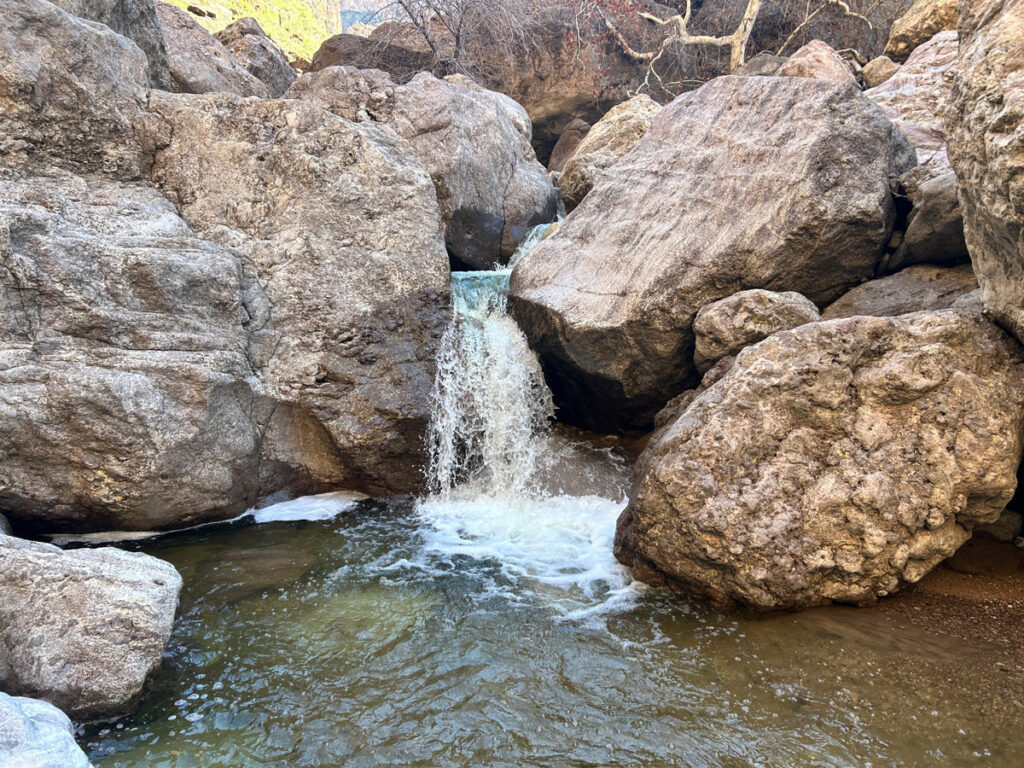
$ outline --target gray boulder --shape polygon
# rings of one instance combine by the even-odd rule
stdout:
[[[921,311],[930,311],[950,308],[962,297],[977,289],[977,283],[970,263],[954,267],[944,267],[928,265],[911,266],[892,275],[868,281],[854,288],[827,307],[821,314],[827,320],[863,315],[874,316],[894,316]]]
[[[175,6],[156,0],[156,9],[165,41],[170,71],[175,92],[199,94],[210,92],[222,92],[266,98],[270,95],[267,86],[243,66],[220,41],[211,35],[196,22],[189,13]]]
[[[565,164],[574,153],[592,127],[590,123],[581,119],[573,119],[562,131],[557,142],[554,147],[547,165],[549,172],[561,173]]]
[[[1020,339],[1024,339],[1024,127],[1024,4],[1010,0],[988,0],[962,4],[960,22],[960,55],[955,73],[951,108],[946,115],[950,158],[957,176],[967,244],[983,294],[985,309]]]
[[[906,226],[896,250],[888,257],[886,270],[897,270],[909,265],[923,263],[949,265],[967,261],[969,257],[965,238],[963,218],[958,198],[956,175],[944,161],[916,167],[901,176],[900,182],[912,207],[907,215]]]
[[[69,175],[0,180],[0,413],[0,431],[19,439],[0,441],[0,509],[28,529],[149,529],[191,524],[240,514],[257,498],[260,426],[243,320],[241,269],[238,259],[223,248],[199,239],[165,199],[153,188]]]
[[[810,324],[774,335],[740,353],[731,367],[659,431],[639,459],[631,501],[618,522],[615,553],[640,578],[706,597],[723,606],[742,605],[761,610],[804,608],[830,602],[867,603],[917,581],[968,539],[975,524],[995,522],[1015,492],[1024,421],[1024,362],[1019,344],[978,314],[950,310],[891,318],[859,317]]]
[[[6,768],[92,768],[88,758],[76,743],[73,726],[69,718],[57,708],[47,702],[23,697],[12,697],[0,691],[0,763]]]
[[[11,693],[42,698],[80,720],[110,717],[131,711],[141,695],[145,681],[161,662],[164,648],[169,641],[182,582],[172,565],[147,555],[110,548],[64,551],[54,546],[4,536],[0,540],[0,590],[5,598],[0,603],[0,684]]]
[[[810,300],[796,292],[777,293],[760,289],[752,289],[738,293],[705,306],[698,312],[694,321],[695,346],[694,363],[698,371],[705,372],[721,359],[736,354],[743,349],[779,331],[821,320],[821,314]]]
[[[104,24],[115,32],[132,40],[143,52],[147,58],[150,86],[164,90],[172,90],[172,84],[164,41],[153,0],[52,0],[55,4],[71,14]]]
[[[524,109],[506,96],[489,91],[464,78],[439,79],[428,73],[420,73],[403,86],[383,81],[381,72],[332,67],[302,76],[284,97],[318,100],[336,113],[350,119],[368,119],[383,122],[408,141],[431,175],[442,214],[448,251],[460,262],[474,268],[489,268],[496,262],[507,260],[533,226],[555,219],[558,197],[546,172],[535,157],[531,144],[530,121]]]
[[[147,58],[135,44],[106,27],[71,15],[45,0],[0,0],[0,141],[0,164],[36,170],[55,164],[122,178],[138,178],[146,171],[146,155],[133,137],[133,129],[143,117],[147,85]]]
[[[610,168],[557,232],[523,258],[511,276],[511,306],[540,357],[563,419],[601,430],[648,428],[661,406],[695,379],[693,317],[702,306],[744,290],[798,291],[820,306],[874,273],[897,217],[889,179],[914,165],[914,152],[884,114],[855,87],[807,78],[722,77],[676,99],[655,118],[647,134],[629,155]]]
[[[265,33],[255,18],[247,17],[235,22],[216,34],[217,38],[240,64],[266,86],[271,97],[276,98],[281,96],[297,78],[297,74],[279,49]]]

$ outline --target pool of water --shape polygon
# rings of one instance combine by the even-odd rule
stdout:
[[[480,498],[418,504],[411,500],[338,502],[333,519],[232,523],[125,545],[171,561],[185,578],[180,615],[166,661],[137,713],[119,722],[87,726],[80,739],[98,767],[241,768],[248,766],[723,766],[1018,766],[1024,749],[1021,691],[990,689],[986,653],[901,624],[877,611],[837,608],[770,617],[728,617],[659,590],[644,589],[610,558],[610,538],[621,503],[599,497],[558,496],[516,506]]]

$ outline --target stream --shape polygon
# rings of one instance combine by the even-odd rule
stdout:
[[[283,502],[241,520],[124,544],[172,562],[184,578],[180,616],[165,661],[136,714],[118,721],[86,726],[79,735],[92,760],[104,768],[244,768],[248,766],[453,766],[834,767],[1017,765],[1024,748],[1019,692],[991,690],[988,652],[914,628],[876,610],[835,607],[793,615],[729,616],[637,582],[611,555],[616,519],[626,503],[630,464],[614,451],[577,442],[548,426],[555,412],[536,359],[504,307],[509,268],[453,275],[454,320],[442,342],[429,442],[431,494],[423,498],[362,499],[335,494]]]

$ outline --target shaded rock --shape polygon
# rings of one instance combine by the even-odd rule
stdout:
[[[320,463],[333,469],[332,485],[377,494],[415,490],[422,486],[421,462],[438,341],[449,317],[449,271],[433,184],[409,144],[387,128],[344,120],[314,102],[243,99],[225,94],[190,97],[153,93],[149,105],[164,121],[169,142],[159,153],[152,178],[177,205],[184,219],[198,232],[241,256],[247,275],[260,286],[264,299],[247,306],[250,361],[286,408],[278,407],[288,426],[273,463],[275,472],[301,472],[306,440],[334,449]]]
[[[764,52],[761,52],[730,73],[736,76],[770,76],[775,75],[779,68],[789,60],[788,57],[775,55]]]
[[[900,181],[913,207],[907,215],[907,224],[901,243],[888,258],[887,270],[896,270],[912,264],[924,263],[950,265],[969,260],[964,231],[963,219],[957,195],[957,177],[942,158],[942,162],[917,167],[902,175]]]
[[[0,104],[0,162],[11,166],[37,168],[54,164],[126,178],[137,178],[145,171],[146,155],[132,137],[133,126],[141,117],[147,86],[146,59],[142,51],[129,40],[100,25],[72,16],[44,0],[0,0]]]
[[[995,522],[1014,493],[1024,419],[1024,370],[1020,347],[997,327],[976,315],[951,310],[892,318],[859,317],[812,324],[776,334],[740,353],[727,373],[698,396],[646,449],[639,460],[632,500],[617,524],[616,555],[643,580],[666,583],[723,605],[744,605],[760,610],[800,608],[834,602],[866,603],[918,580],[965,542],[975,524]]]
[[[579,119],[574,119],[562,131],[549,159],[547,168],[551,172],[560,173],[563,169],[565,164],[574,153],[592,127],[589,122]]]
[[[0,763],[7,768],[92,768],[88,758],[75,741],[74,728],[69,718],[60,710],[47,702],[23,697],[12,697],[0,691]]]
[[[8,520],[4,515],[0,514],[0,534],[5,535],[13,535],[13,530]]]
[[[0,682],[9,692],[43,698],[77,719],[94,719],[127,713],[137,701],[148,676],[160,663],[165,646],[169,640],[182,581],[172,565],[147,555],[110,548],[68,551],[49,545],[4,536],[0,541],[0,587],[5,598],[0,604]]]
[[[750,288],[800,292],[821,306],[873,273],[896,218],[888,179],[914,165],[913,151],[880,110],[855,87],[805,78],[759,78],[721,77],[664,107],[634,151],[607,171],[557,232],[520,261],[511,278],[511,301],[514,312],[539,353],[563,419],[600,430],[649,427],[657,410],[694,379],[692,320],[698,309],[716,300]]]
[[[1020,534],[1024,525],[1024,517],[1020,512],[1005,510],[995,522],[975,526],[974,532],[1005,543],[1012,543]]]
[[[895,75],[866,93],[904,133],[917,152],[919,161],[922,165],[930,163],[945,163],[946,140],[944,118],[951,107],[952,93],[950,80],[957,56],[958,44],[955,30],[940,33],[917,48]]]
[[[773,73],[778,76],[803,77],[857,85],[857,80],[849,64],[833,49],[826,43],[820,40],[813,40],[800,48]]]
[[[280,50],[265,33],[256,19],[248,17],[238,20],[218,33],[216,37],[242,66],[265,85],[271,97],[276,98],[281,96],[295,80],[297,75]]]
[[[151,529],[189,524],[238,515],[256,500],[259,435],[241,312],[240,265],[226,250],[197,238],[166,199],[150,187],[64,175],[0,181],[0,430],[19,439],[0,441],[0,506],[15,522],[30,529]]]
[[[351,34],[339,34],[325,40],[314,56],[308,72],[316,72],[329,67],[348,66],[360,69],[376,69],[386,72],[399,82],[404,82],[419,72],[432,70],[435,57],[428,51],[416,50],[378,38],[374,39]]]
[[[735,355],[744,348],[758,342],[776,332],[821,320],[821,315],[815,305],[801,294],[794,292],[777,293],[760,289],[752,289],[738,293],[705,306],[697,314],[694,321],[695,346],[694,365],[703,373],[724,357]]]
[[[970,263],[954,267],[941,267],[926,265],[911,266],[892,275],[868,281],[854,288],[827,307],[821,314],[827,320],[863,315],[876,316],[895,316],[912,312],[941,310],[952,307],[957,300],[978,288]]]
[[[963,4],[960,22],[960,56],[954,79],[952,105],[946,116],[950,158],[957,177],[967,245],[982,291],[985,308],[1000,323],[1024,340],[1024,5],[1010,0],[986,0]]]
[[[71,14],[104,24],[115,32],[133,41],[144,53],[148,62],[147,70],[151,87],[171,91],[172,85],[164,41],[154,5],[154,0],[52,0],[55,4]]]
[[[879,86],[898,72],[901,67],[886,56],[881,56],[873,59],[866,64],[862,71],[862,77],[865,87],[869,89]]]
[[[556,218],[557,195],[544,168],[537,162],[530,143],[530,123],[524,109],[502,94],[486,90],[462,77],[442,80],[421,72],[405,85],[396,86],[386,83],[379,72],[331,68],[302,76],[285,96],[317,100],[344,118],[382,120],[408,141],[431,175],[444,222],[446,247],[458,261],[473,268],[489,268],[496,262],[508,259],[532,227]]]
[[[179,8],[157,0],[156,7],[166,46],[170,71],[175,91],[185,93],[227,92],[243,96],[255,96],[266,99],[269,95],[268,88],[231,55],[227,48],[198,24],[189,13]]]
[[[897,63],[905,62],[914,50],[940,32],[957,29],[957,11],[960,0],[916,0],[909,10],[893,24],[884,54]]]
[[[640,95],[614,107],[596,123],[566,163],[559,181],[561,190],[567,209],[572,210],[580,203],[604,172],[632,150],[648,131],[652,121],[662,108],[648,96]]]

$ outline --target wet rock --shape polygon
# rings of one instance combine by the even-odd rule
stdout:
[[[952,105],[946,116],[950,158],[959,182],[959,198],[963,214],[967,244],[982,291],[985,308],[1002,324],[1024,340],[1024,158],[1024,5],[1010,0],[987,0],[963,4],[960,22],[960,56],[954,79]]]
[[[153,93],[150,108],[163,119],[169,142],[159,153],[152,178],[177,205],[182,216],[198,233],[240,255],[248,277],[260,286],[264,300],[248,308],[249,357],[280,404],[270,422],[282,414],[286,421],[277,437],[273,472],[300,472],[309,465],[303,454],[308,441],[332,450],[325,454],[317,449],[317,466],[331,469],[331,485],[378,494],[415,490],[422,485],[421,463],[438,340],[449,317],[448,296],[449,270],[433,183],[409,144],[384,126],[346,121],[315,102],[263,101],[222,94],[197,97]]]
[[[833,49],[826,43],[820,40],[812,40],[799,49],[774,72],[775,76],[803,77],[856,85],[857,81],[849,64]]]
[[[738,293],[705,306],[698,312],[694,321],[695,346],[694,365],[703,373],[724,357],[735,355],[744,348],[758,342],[776,332],[821,320],[821,315],[815,305],[801,294],[794,292],[777,293],[760,289],[754,289]]]
[[[873,59],[866,64],[862,71],[862,77],[865,87],[869,89],[877,87],[889,79],[899,71],[900,66],[886,56],[880,56]]]
[[[604,172],[632,150],[648,131],[655,116],[663,109],[647,95],[640,95],[614,107],[596,123],[565,164],[559,183],[568,210],[576,208]]]
[[[946,309],[953,306],[957,300],[978,288],[970,263],[954,267],[942,267],[927,265],[910,266],[894,274],[866,282],[854,288],[827,307],[821,314],[827,320],[863,315],[876,316],[894,316],[918,311]]]
[[[643,580],[666,583],[725,605],[744,605],[760,610],[801,608],[832,602],[866,603],[918,580],[965,542],[975,524],[995,522],[1014,493],[1024,419],[1024,369],[1019,344],[979,315],[949,310],[890,318],[859,317],[810,324],[776,334],[740,353],[727,373],[700,394],[649,444],[637,464],[635,489],[618,525],[615,554]]]
[[[171,91],[172,85],[164,41],[154,5],[154,0],[79,0],[54,0],[55,4],[71,14],[104,24],[115,32],[132,40],[143,52],[147,58],[150,86]]]
[[[141,118],[147,86],[146,57],[134,43],[104,27],[68,14],[44,0],[0,0],[0,61],[5,62],[0,68],[0,161],[5,165],[36,169],[53,164],[125,178],[137,178],[145,171],[146,156],[132,136],[133,126]]]
[[[235,22],[216,34],[216,37],[239,63],[251,74],[264,83],[271,97],[276,98],[281,96],[295,80],[297,75],[280,50],[265,33],[255,18],[247,17]]]
[[[382,73],[333,67],[302,76],[285,96],[317,100],[345,118],[383,121],[408,141],[429,172],[434,184],[444,223],[447,249],[458,261],[474,268],[490,268],[494,263],[507,259],[534,225],[551,221],[556,215],[557,195],[545,170],[537,161],[530,144],[530,122],[525,110],[506,96],[484,89],[463,77],[441,80],[423,72],[404,85],[396,86],[382,79]]]
[[[12,697],[0,691],[0,763],[7,768],[91,768],[88,758],[75,741],[74,728],[69,718],[57,708],[47,702],[23,697]]]
[[[0,506],[13,521],[30,529],[150,529],[184,525],[237,515],[256,500],[259,434],[253,413],[257,405],[242,318],[241,269],[238,259],[221,247],[199,239],[158,192],[148,186],[67,175],[0,180],[0,336],[0,431],[19,439],[0,441]]]
[[[869,89],[866,93],[904,133],[917,152],[919,162],[923,165],[930,163],[945,163],[946,140],[944,120],[952,105],[951,77],[957,56],[958,44],[955,30],[939,33],[916,49],[897,73],[875,88]]]
[[[157,0],[157,11],[166,46],[170,71],[175,91],[185,93],[227,92],[243,96],[254,96],[266,99],[269,95],[267,86],[247,70],[228,50],[222,43],[211,35],[194,20],[189,13],[179,8]]]
[[[142,553],[129,553],[113,548],[67,551],[48,545],[5,536],[0,539],[0,587],[5,598],[0,603],[0,683],[7,691],[45,699],[77,719],[86,720],[123,714],[130,711],[139,698],[148,675],[159,665],[171,632],[182,582],[172,565]]]
[[[956,29],[959,0],[916,0],[909,10],[893,24],[884,54],[897,63],[905,62],[914,50],[940,32]]]
[[[563,169],[565,164],[574,153],[592,127],[586,120],[575,119],[564,128],[552,152],[547,167],[550,172],[560,173]]]
[[[904,174],[899,181],[913,207],[907,215],[907,223],[902,240],[887,262],[887,270],[896,270],[912,264],[924,263],[950,265],[969,260],[965,238],[963,219],[957,194],[957,181],[954,173],[944,161],[916,167]]]
[[[559,230],[522,260],[510,279],[513,311],[540,355],[563,419],[599,430],[648,428],[657,410],[694,379],[692,317],[705,305],[749,288],[800,292],[821,306],[873,273],[896,219],[888,179],[914,165],[913,151],[880,110],[855,87],[806,78],[759,78],[723,77],[678,98],[655,118],[648,133],[628,156],[608,170]]]

